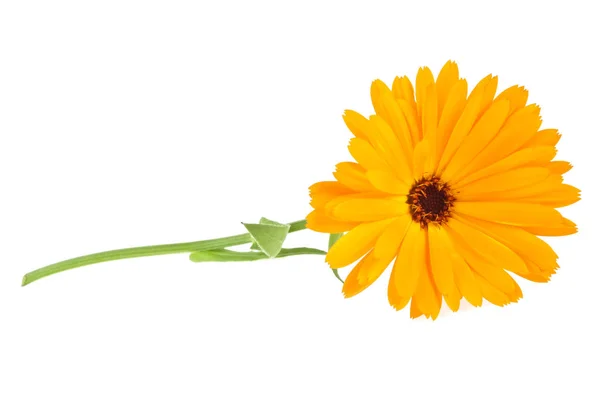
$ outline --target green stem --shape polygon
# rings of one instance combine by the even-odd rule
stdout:
[[[191,253],[190,258],[191,262],[220,262],[243,261],[253,261],[266,259],[270,259],[270,257],[264,253],[255,251],[241,252],[223,249],[217,249],[219,250],[198,251]],[[328,252],[319,249],[303,247],[297,248],[282,248],[275,258],[280,258],[299,255],[326,255]]]
[[[249,233],[214,239],[183,243],[170,244],[139,247],[120,249],[96,253],[67,260],[46,266],[23,275],[22,287],[41,278],[74,268],[110,261],[132,258],[151,256],[204,251],[211,250],[220,249],[233,246],[251,243],[252,239]],[[302,230],[306,228],[306,220],[301,220],[290,223],[289,233]]]

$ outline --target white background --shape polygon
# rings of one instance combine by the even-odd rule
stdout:
[[[469,401],[600,400],[598,307],[598,100],[597,15],[594,2],[391,2],[127,1],[9,1],[0,2],[0,401],[392,401]],[[499,75],[501,89],[517,83],[529,88],[531,101],[541,104],[545,127],[558,127],[563,134],[558,157],[576,165],[566,180],[582,189],[583,201],[562,211],[581,226],[576,236],[549,239],[560,257],[561,269],[549,284],[533,284],[519,279],[526,297],[515,306],[464,308],[457,315],[445,312],[435,321],[409,319],[407,310],[396,312],[387,304],[385,276],[364,293],[348,301],[321,257],[314,256],[250,263],[192,264],[185,254],[123,261],[72,270],[20,288],[21,275],[43,265],[84,254],[114,248],[204,239],[243,232],[240,221],[253,222],[264,216],[281,221],[301,220],[309,211],[307,187],[315,181],[330,179],[335,163],[349,158],[346,148],[350,136],[340,116],[346,107],[370,114],[369,87],[375,77],[390,84],[396,74],[414,77],[419,66],[429,65],[435,74],[448,59],[454,59],[471,85],[490,72]],[[326,246],[327,236],[306,231],[290,236],[290,245]]]

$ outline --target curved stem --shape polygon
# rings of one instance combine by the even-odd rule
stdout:
[[[132,258],[171,254],[203,251],[219,249],[244,244],[251,243],[252,239],[249,233],[232,236],[193,242],[159,245],[128,248],[101,252],[66,260],[40,268],[24,275],[22,282],[23,286],[42,278],[56,273],[83,266],[104,262]],[[289,233],[305,229],[306,227],[306,220],[301,220],[290,223]]]

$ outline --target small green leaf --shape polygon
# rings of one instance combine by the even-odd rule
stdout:
[[[331,249],[331,247],[345,234],[343,233],[337,233],[335,234],[330,234],[329,239],[329,244],[328,248]]]
[[[281,226],[288,226],[290,225],[285,225],[278,222],[267,219],[268,218],[261,217],[261,218],[259,221],[260,224],[270,225]]]
[[[329,239],[329,249],[345,234],[343,233],[338,233],[334,234],[330,234]],[[333,272],[335,276],[339,279],[341,283],[345,283],[344,282],[339,275],[338,270],[336,269],[332,269]]]
[[[260,250],[265,253],[268,257],[273,258],[277,256],[281,249],[284,241],[290,229],[290,225],[278,223],[262,217],[259,224],[249,224],[243,223],[250,234],[253,241]],[[251,249],[255,249],[252,246]]]

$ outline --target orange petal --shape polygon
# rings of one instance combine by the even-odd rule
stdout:
[[[391,91],[384,82],[378,79],[372,82],[371,89],[371,98],[374,110],[376,114],[388,121],[388,117],[386,112],[383,107],[381,99],[384,93],[389,93],[391,97]]]
[[[332,209],[331,213],[332,217],[341,221],[348,221],[365,222],[382,220],[401,216],[409,213],[408,204],[399,200],[393,199],[369,198],[357,198],[339,203]]]
[[[402,195],[407,195],[411,186],[408,183],[404,182],[399,179],[393,174],[386,170],[371,170],[366,173],[367,178],[376,189],[383,192],[391,194]]]
[[[514,284],[514,290],[507,293],[499,289],[487,280],[482,276],[475,272],[475,277],[481,289],[484,298],[493,304],[500,306],[508,305],[509,303],[518,301],[522,296],[521,290],[517,283],[511,278],[510,279]]]
[[[458,289],[468,302],[474,306],[481,306],[482,302],[482,296],[480,287],[475,278],[473,272],[462,257],[457,253],[455,252],[451,255],[454,274],[454,279]]]
[[[376,115],[369,117],[373,128],[377,132],[378,142],[375,146],[375,148],[379,154],[383,156],[390,166],[394,168],[394,172],[399,179],[405,182],[410,182],[411,172],[411,158],[407,158],[403,150],[403,147],[391,128],[381,117]]]
[[[508,248],[523,257],[526,257],[538,265],[551,268],[555,266],[558,257],[551,247],[541,239],[522,228],[511,226],[470,218],[466,218],[461,215],[457,215],[456,220],[468,220],[468,224],[472,226],[503,244]],[[527,266],[527,261],[523,258],[523,259]]]
[[[354,262],[364,255],[373,248],[377,239],[389,224],[392,220],[385,220],[374,222],[364,223],[360,224],[341,237],[332,247],[327,254],[326,259],[331,268],[341,268]]]
[[[562,236],[577,233],[577,226],[571,221],[563,217],[562,223],[555,225],[551,226],[535,227],[523,227],[523,229],[530,233],[534,235],[541,236]]]
[[[553,147],[537,147],[535,148],[526,148],[518,151],[492,164],[465,175],[463,174],[453,180],[455,187],[462,187],[469,183],[479,179],[499,173],[505,172],[519,167],[531,165],[541,165],[548,168],[547,164],[556,154],[556,149]]]
[[[489,253],[484,257],[475,246],[471,243],[471,239],[453,230],[449,230],[450,237],[457,250],[465,260],[472,270],[480,275],[500,290],[506,293],[510,293],[514,291],[513,281],[509,274],[504,270],[504,266],[494,262],[493,264],[488,257]],[[519,272],[529,273],[523,261],[520,261],[524,268]]]
[[[440,160],[439,167],[441,169],[445,168],[458,149],[460,145],[471,130],[479,115],[482,109],[485,86],[477,84],[479,85],[472,91],[467,100],[464,110],[453,129],[446,146],[443,152]]]
[[[456,187],[457,198],[462,201],[489,200],[497,199],[496,194],[502,192],[519,189],[525,187],[534,185],[541,182],[547,178],[550,174],[548,169],[540,167],[526,167],[519,168],[489,176],[467,184],[465,187]]]
[[[350,230],[357,226],[357,222],[343,222],[332,218],[319,209],[311,212],[306,218],[307,222],[306,226],[310,229],[317,232],[326,233],[342,233]]]
[[[418,224],[411,222],[400,248],[394,267],[392,274],[394,278],[396,291],[399,296],[403,298],[408,298],[412,297],[417,287],[419,276],[425,269],[425,234]]]
[[[460,301],[462,297],[456,285],[454,285],[452,290],[448,294],[444,294],[443,296],[446,303],[451,310],[455,312],[459,310],[460,306]]]
[[[409,127],[406,118],[399,105],[393,97],[390,91],[380,93],[381,116],[392,130],[396,136],[401,149],[401,154],[408,164],[410,164],[412,160],[412,139]]]
[[[401,77],[396,77],[393,82],[392,89],[393,94],[396,99],[402,99],[410,102],[415,103],[414,90],[411,82],[409,78],[405,76]]]
[[[561,214],[553,208],[537,204],[532,204],[512,202],[455,202],[454,209],[458,213],[483,220],[517,226],[551,226],[559,224],[562,220]]]
[[[539,131],[526,143],[525,143],[524,147],[549,146],[554,146],[557,144],[561,137],[557,129],[545,129]]]
[[[322,182],[318,182],[309,187],[309,192],[311,199],[310,205],[314,208],[319,208],[324,206],[330,201],[334,198],[340,196],[349,194],[353,191],[336,181],[324,181]]]
[[[436,80],[436,85],[438,105],[438,115],[441,115],[447,100],[452,89],[454,85],[458,82],[459,78],[459,72],[458,67],[456,63],[452,61],[448,61],[441,69]]]
[[[437,169],[439,163],[452,131],[456,125],[465,108],[467,96],[467,84],[466,80],[462,79],[457,81],[452,88],[440,116],[437,131],[437,153],[434,162],[434,168]]]
[[[430,156],[426,159],[429,163],[425,168],[426,171],[433,172],[434,168],[433,163],[435,159],[434,156],[438,154],[436,149],[437,139],[438,112],[437,105],[437,94],[434,82],[433,83],[426,88],[422,113],[422,123],[423,139],[427,141],[429,146],[428,152]]]
[[[397,99],[397,102],[402,112],[409,129],[411,137],[411,143],[413,147],[420,141],[422,136],[421,131],[421,126],[419,123],[419,118],[417,113],[416,106],[403,99]]]
[[[546,166],[550,171],[551,173],[556,174],[563,174],[571,170],[573,166],[571,163],[564,161],[550,161]]]
[[[389,165],[384,161],[369,142],[361,138],[352,138],[348,147],[351,154],[357,162],[360,165],[367,170],[375,169],[388,170],[390,169]]]
[[[375,189],[368,180],[366,176],[366,172],[364,168],[357,164],[352,162],[341,162],[336,165],[336,171],[333,175],[344,186],[358,192],[367,191],[374,191]]]
[[[435,286],[431,267],[429,261],[428,254],[429,256],[429,251],[426,246],[425,254],[426,252],[425,264],[419,278],[416,290],[413,297],[413,301],[421,312],[428,318],[436,319],[439,313],[441,306],[441,294]]]
[[[520,202],[538,203],[539,204],[549,206],[556,208],[567,206],[572,204],[580,200],[580,190],[573,186],[567,184],[561,183],[548,192],[548,193],[525,197],[516,199]]]
[[[358,113],[354,111],[350,110],[346,110],[343,116],[344,121],[349,129],[357,138],[361,138],[365,140],[370,141],[370,139],[367,131],[368,121],[365,117]]]
[[[510,103],[509,115],[511,115],[518,110],[525,107],[528,97],[528,91],[523,87],[516,85],[508,88],[499,94],[494,101],[508,100]]]
[[[412,221],[410,215],[407,214],[393,220],[378,239],[374,248],[375,257],[381,259],[390,259],[396,255],[397,255],[399,247],[403,240]]]
[[[485,113],[492,104],[494,99],[497,88],[498,82],[498,77],[490,74],[486,77],[480,81],[479,85],[484,85],[483,97],[482,100],[481,109],[478,115],[478,120]],[[477,87],[477,85],[474,89],[474,92]]]
[[[430,254],[430,261],[433,277],[437,288],[445,295],[451,294],[455,288],[454,278],[451,255],[453,252],[453,246],[444,228],[440,226],[430,225],[428,229],[429,250]]]
[[[407,305],[411,298],[410,297],[401,296],[398,292],[396,288],[395,281],[396,271],[395,264],[389,280],[388,287],[388,300],[390,304],[394,309],[399,310],[403,309]]]
[[[541,124],[541,119],[539,115],[540,110],[537,105],[529,105],[524,108],[519,110],[509,117],[503,127],[493,139],[474,159],[463,171],[465,175],[475,171],[498,161],[517,151],[525,145],[535,134]]]
[[[423,67],[418,70],[416,80],[416,94],[417,112],[422,122],[421,116],[423,116],[423,109],[425,102],[426,91],[429,86],[430,85],[435,83],[433,75],[431,71],[428,67]]]
[[[509,102],[505,100],[495,103],[480,117],[453,157],[448,163],[444,172],[444,176],[448,178],[453,178],[479,154],[492,140],[497,134],[508,116],[509,106]]]
[[[389,265],[391,262],[394,256],[386,260],[375,258],[372,250],[355,266],[345,280],[342,290],[345,297],[348,298],[356,295],[364,290],[377,280]]]

